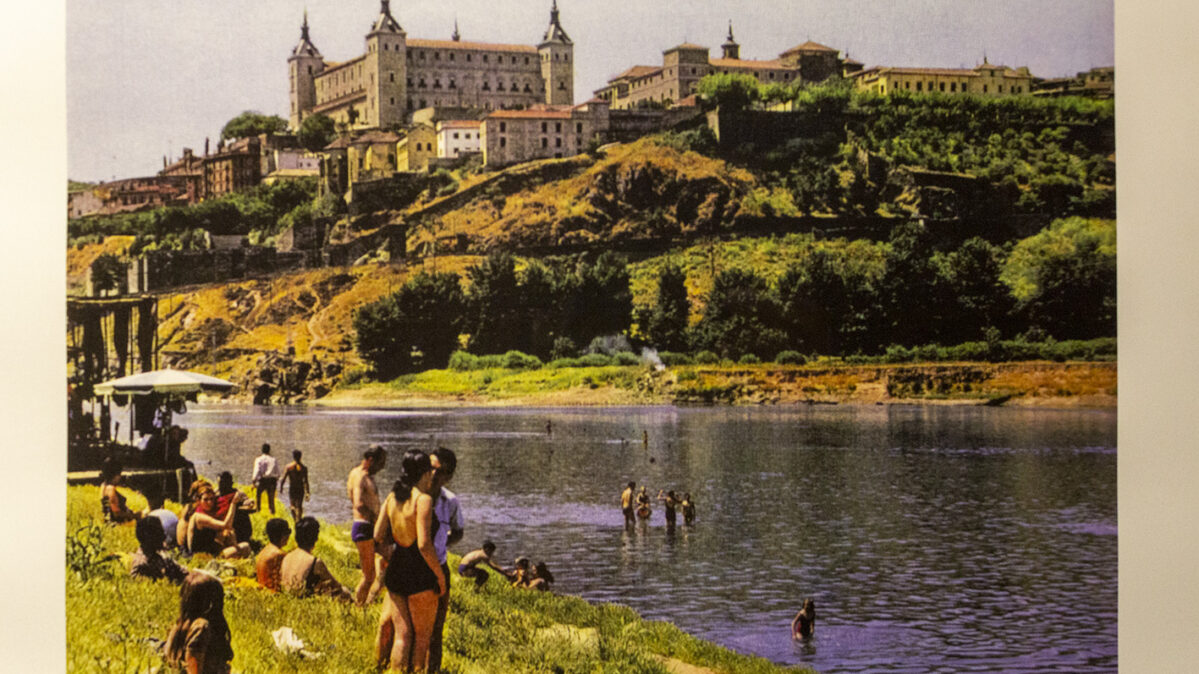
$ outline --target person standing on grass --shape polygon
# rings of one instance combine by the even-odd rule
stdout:
[[[303,517],[303,502],[310,497],[307,466],[303,465],[301,459],[303,453],[299,450],[293,450],[293,462],[286,466],[278,488],[282,491],[285,485],[288,485],[289,509],[295,522]]]
[[[444,592],[439,595],[436,616],[430,640],[428,670],[434,672],[440,671],[442,656],[442,638],[449,602],[450,575],[447,560],[447,547],[458,542],[463,537],[464,529],[457,496],[446,487],[455,474],[457,461],[454,451],[444,447],[439,447],[429,456],[434,473],[431,495],[433,502],[433,542],[445,580]]]
[[[347,491],[352,507],[352,518],[351,539],[358,550],[363,577],[355,591],[355,603],[362,606],[372,601],[380,589],[379,574],[376,567],[374,534],[375,524],[380,511],[380,500],[373,476],[386,466],[386,452],[380,445],[372,445],[364,454],[361,463],[352,469],[347,480]]]
[[[256,489],[256,509],[261,511],[263,493],[267,495],[269,510],[271,515],[275,515],[275,494],[279,470],[277,460],[270,455],[271,448],[269,444],[264,443],[261,450],[261,454],[255,461],[251,483]]]

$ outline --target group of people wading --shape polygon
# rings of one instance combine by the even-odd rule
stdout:
[[[620,503],[626,526],[631,526],[639,519],[644,521],[649,519],[652,513],[651,500],[644,485],[636,492],[636,482],[630,480],[621,494]],[[657,500],[663,503],[666,526],[670,529],[675,527],[677,523],[677,511],[682,510],[684,524],[689,525],[693,524],[695,519],[695,505],[690,493],[686,491],[680,499],[674,490],[659,490]]]

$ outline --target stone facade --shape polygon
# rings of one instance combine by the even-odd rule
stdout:
[[[1039,79],[1033,83],[1033,95],[1040,97],[1080,96],[1097,99],[1109,99],[1114,98],[1114,82],[1115,76],[1114,67],[1108,67],[1092,68],[1088,71],[1078,73],[1075,77]]]
[[[687,43],[680,44],[663,52],[662,66],[637,65],[615,76],[602,88],[595,92],[596,97],[609,103],[612,110],[652,107],[668,107],[692,96],[703,77],[712,74],[746,74],[765,84],[790,84],[797,81],[817,82],[843,74],[847,62],[834,49],[809,41],[785,51],[773,60],[742,59],[731,26],[719,58],[710,58],[708,47]],[[856,62],[850,62],[850,70]]]
[[[351,128],[383,128],[405,125],[418,109],[441,106],[465,106],[491,110],[522,108],[541,103],[570,104],[573,99],[573,44],[561,26],[555,0],[551,13],[550,25],[538,46],[461,41],[456,28],[452,40],[411,39],[390,13],[389,0],[381,0],[380,12],[366,38],[366,53],[343,62],[326,62],[310,38],[306,12],[299,41],[289,58],[290,102],[290,125],[294,130],[311,114],[322,113]]]
[[[117,180],[99,184],[87,189],[68,193],[68,218],[85,217],[91,215],[109,215],[134,212],[167,206],[180,206],[188,204],[188,182],[184,176],[166,176],[158,175]]]
[[[261,141],[257,136],[235,140],[218,148],[217,153],[203,157],[204,185],[204,199],[214,198],[236,191],[255,186],[261,181]]]
[[[609,127],[609,107],[605,101],[593,100],[577,106],[539,106],[525,110],[504,110],[492,112],[483,120],[481,144],[484,156],[484,164],[489,167],[497,167],[530,160],[569,157],[582,153],[592,138],[605,138]]]
[[[982,96],[995,97],[1031,94],[1034,79],[1027,67],[1015,69],[1000,65],[989,64],[984,57],[984,63],[972,69],[877,67],[867,69],[853,75],[856,88],[885,95],[898,90],[921,93],[933,92],[949,94],[969,93]]]

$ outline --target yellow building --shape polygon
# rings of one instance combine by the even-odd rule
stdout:
[[[555,0],[552,7],[549,26],[538,45],[517,45],[462,41],[456,27],[451,40],[410,39],[391,13],[388,0],[381,0],[380,12],[366,38],[364,54],[342,62],[326,61],[310,38],[306,11],[301,29],[301,39],[289,57],[290,127],[297,130],[305,117],[319,112],[353,128],[381,128],[405,124],[416,110],[428,107],[467,106],[490,110],[527,107],[538,103],[569,104],[573,101],[573,43],[561,26]]]
[[[437,136],[434,125],[430,123],[417,123],[410,127],[405,137],[399,140],[397,144],[397,168],[401,171],[422,171],[427,169],[430,160],[437,157]]]
[[[972,69],[889,67],[873,67],[852,75],[857,89],[885,95],[899,90],[920,93],[932,92],[950,94],[968,93],[987,97],[1018,95],[1026,95],[1031,92],[1034,78],[1026,67],[1015,69],[1000,65],[989,64],[984,57],[984,63]]]

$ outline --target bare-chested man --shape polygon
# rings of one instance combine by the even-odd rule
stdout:
[[[625,521],[628,526],[634,524],[633,494],[635,487],[635,482],[629,481],[626,488],[621,494],[621,506]]]
[[[347,493],[352,505],[352,522],[351,537],[358,550],[363,577],[355,592],[355,601],[360,606],[370,602],[380,590],[382,573],[376,573],[375,548],[373,537],[375,523],[380,510],[380,500],[373,476],[385,467],[387,453],[380,445],[372,445],[364,454],[362,462],[351,470],[347,482]]]
[[[480,566],[485,565],[495,570],[511,581],[514,576],[513,572],[505,569],[496,564],[491,556],[496,551],[496,545],[487,539],[480,548],[470,552],[461,558],[458,569],[459,575],[465,578],[473,578],[476,588],[482,587],[488,580],[488,573]]]

